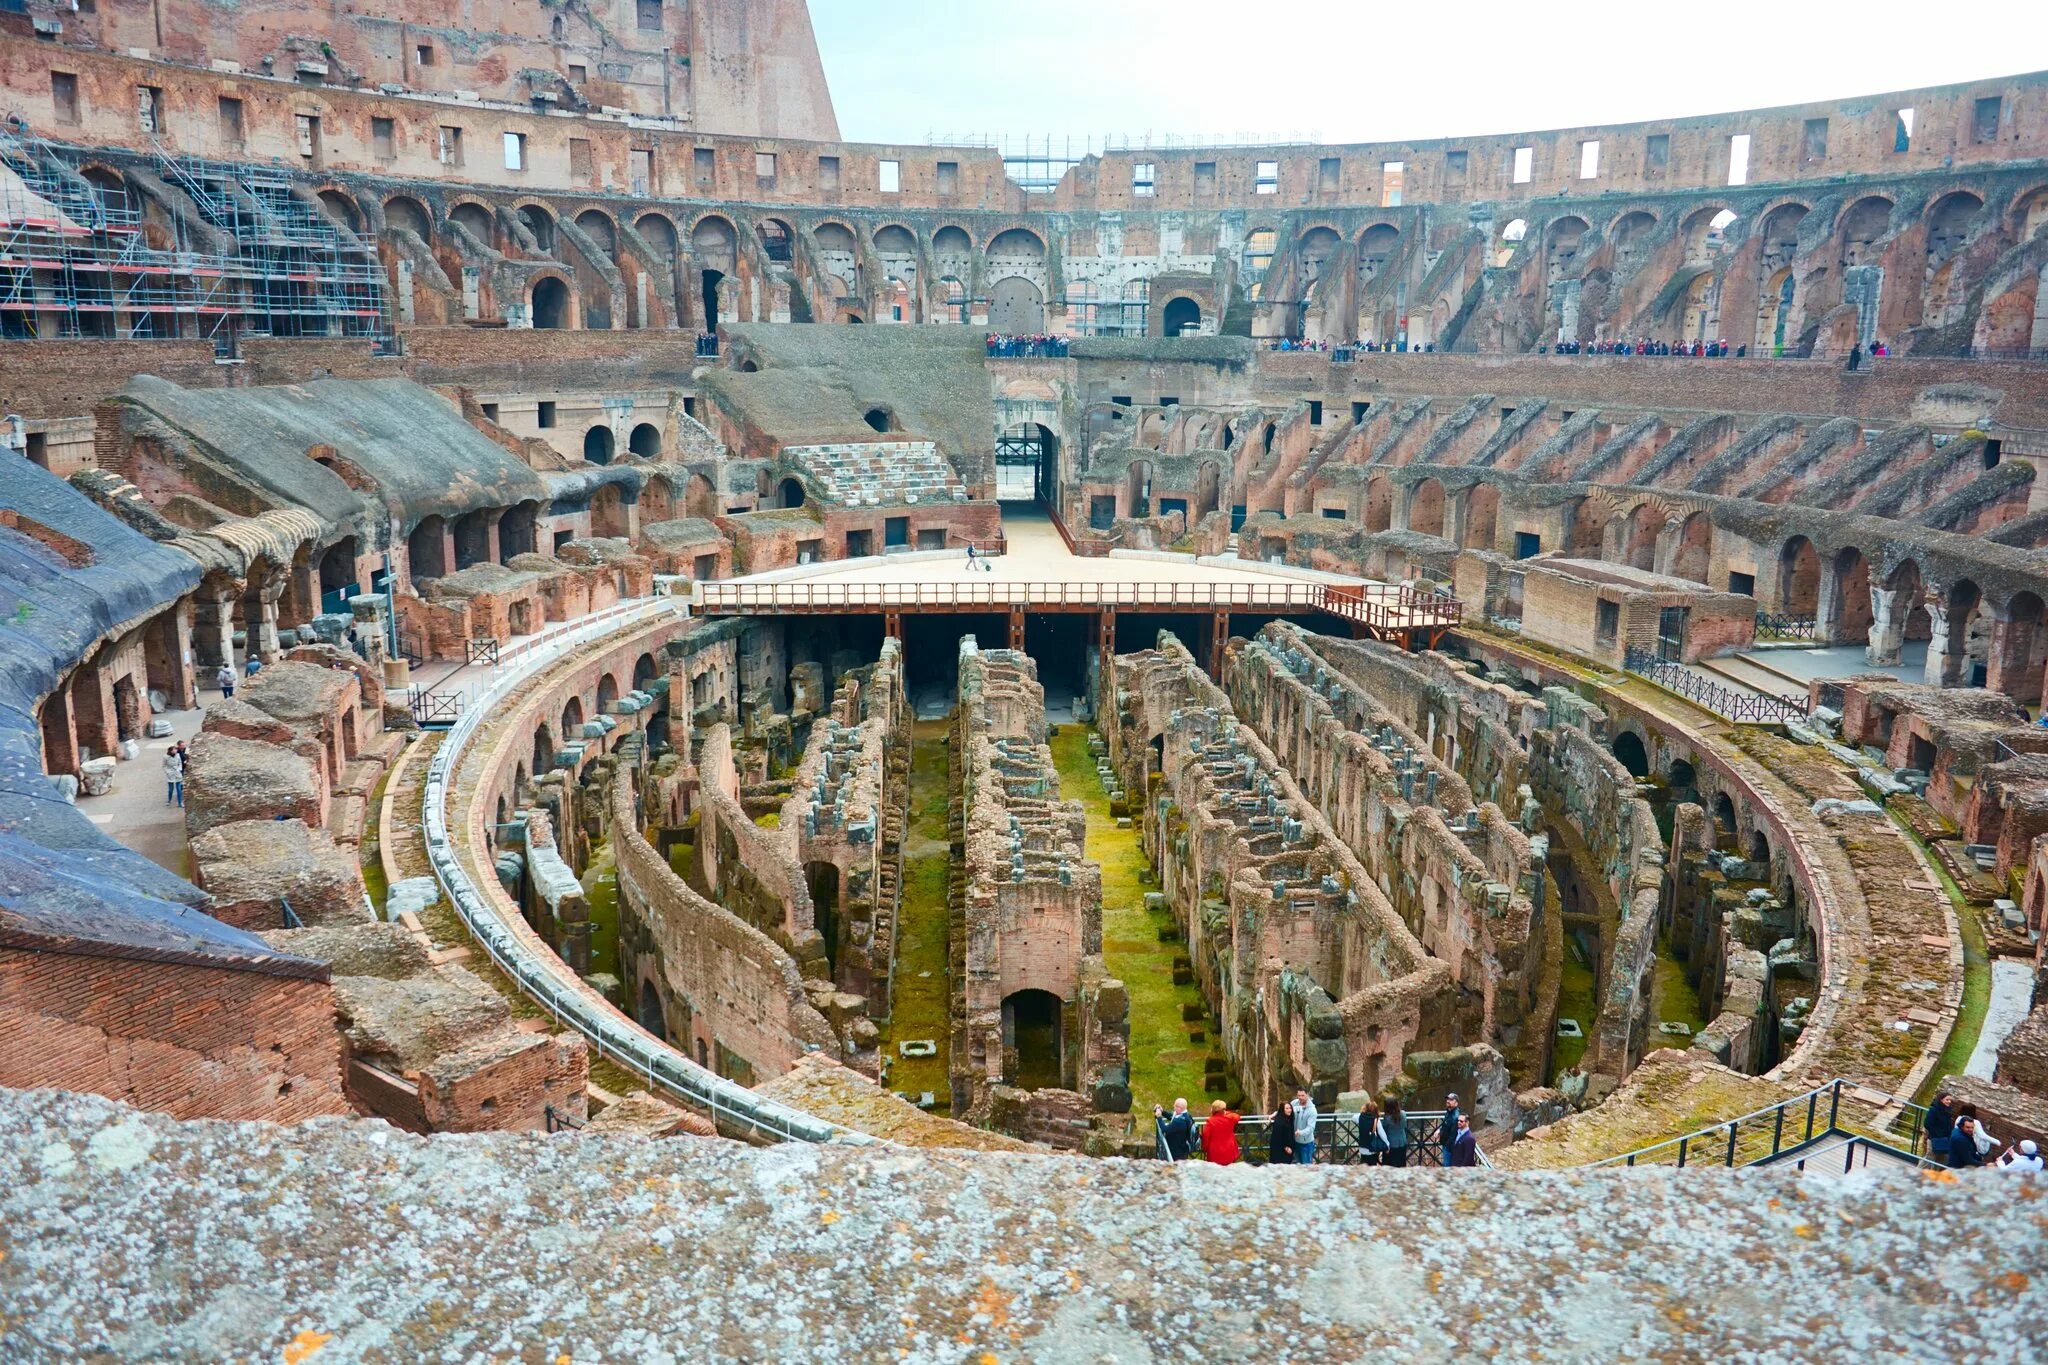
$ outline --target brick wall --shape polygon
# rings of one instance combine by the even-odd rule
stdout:
[[[182,1118],[288,1121],[352,1113],[342,1091],[340,1040],[331,990],[326,982],[199,966],[0,948],[0,1086],[88,1091]]]

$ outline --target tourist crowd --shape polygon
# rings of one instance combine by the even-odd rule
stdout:
[[[1170,1161],[1185,1161],[1198,1155],[1210,1164],[1231,1165],[1243,1159],[1237,1131],[1243,1117],[1220,1100],[1213,1102],[1210,1115],[1198,1127],[1185,1099],[1176,1099],[1170,1115],[1160,1106],[1154,1108],[1157,1137]],[[1389,1098],[1384,1109],[1368,1099],[1355,1119],[1356,1145],[1349,1164],[1405,1168],[1410,1162],[1410,1120],[1397,1099]],[[1281,1104],[1267,1120],[1267,1165],[1313,1165],[1317,1156],[1320,1112],[1307,1091],[1298,1089],[1294,1098]],[[1425,1120],[1436,1124],[1441,1163],[1447,1167],[1475,1167],[1480,1163],[1476,1137],[1455,1093],[1448,1095],[1442,1117]]]
[[[1039,334],[1016,336],[992,333],[987,335],[987,355],[992,358],[1065,358],[1069,353],[1069,337]]]
[[[2002,1143],[1992,1134],[1972,1104],[1958,1103],[1950,1092],[1942,1092],[1926,1112],[1924,1126],[1930,1159],[1955,1169],[1989,1166],[2015,1173],[2041,1173],[2045,1162],[2035,1141],[2027,1138],[2011,1144]]]
[[[1642,338],[1634,341],[1560,341],[1554,348],[1555,354],[1700,358],[1742,358],[1747,356],[1747,346],[1731,346],[1725,338],[1711,341],[1671,342]]]

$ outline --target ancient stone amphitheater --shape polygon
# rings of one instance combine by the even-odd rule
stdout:
[[[1110,151],[1049,163],[982,148],[844,143],[798,0],[406,7],[0,3],[0,629],[0,1359],[1356,1359],[1377,1348],[1531,1360],[2040,1359],[2048,1350],[2048,1187],[2009,1164],[2048,1139],[2048,618],[2048,74],[1709,117],[1409,144]]]

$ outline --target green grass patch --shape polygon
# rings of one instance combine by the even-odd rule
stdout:
[[[618,888],[616,857],[612,845],[608,842],[594,849],[580,880],[584,889],[589,917],[592,973],[617,975],[619,970],[618,942],[619,937]]]
[[[1886,806],[1887,817],[1900,827],[1932,867],[1955,911],[1964,949],[1964,988],[1955,1023],[1940,1055],[1914,1097],[1922,1106],[1931,1102],[1942,1077],[1963,1073],[1981,1034],[1991,996],[1991,973],[1986,937],[1979,912],[1967,902],[1940,859],[1934,857],[1918,834]]]
[[[1086,855],[1101,865],[1103,893],[1103,950],[1107,969],[1124,983],[1130,996],[1130,1063],[1134,1110],[1143,1124],[1151,1106],[1184,1097],[1199,1111],[1206,1108],[1204,1063],[1213,1051],[1208,1043],[1191,1044],[1189,1029],[1199,1027],[1213,1040],[1215,1028],[1183,1022],[1183,1005],[1204,1003],[1198,986],[1173,984],[1174,961],[1189,952],[1184,942],[1160,940],[1160,931],[1176,925],[1172,913],[1147,911],[1144,898],[1150,888],[1140,878],[1151,870],[1136,829],[1118,829],[1088,744],[1089,730],[1079,725],[1065,725],[1050,741],[1063,797],[1081,801],[1086,811]]]
[[[1558,1018],[1576,1020],[1584,1036],[1573,1038],[1560,1036],[1555,1039],[1552,1054],[1551,1079],[1579,1065],[1587,1049],[1590,1034],[1596,1022],[1595,973],[1590,963],[1586,961],[1574,937],[1567,933],[1561,974],[1557,1013]]]
[[[891,1019],[883,1034],[883,1051],[890,1060],[889,1088],[903,1092],[932,1091],[943,1113],[950,1108],[949,1050],[951,996],[949,966],[949,764],[946,722],[934,721],[915,724],[909,780],[909,821],[905,837],[905,864],[892,975]],[[935,1040],[938,1051],[930,1057],[904,1058],[896,1051],[899,1040]]]

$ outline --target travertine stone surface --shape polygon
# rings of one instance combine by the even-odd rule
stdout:
[[[1067,1157],[616,1141],[563,1134],[418,1139],[373,1122],[325,1121],[300,1127],[173,1122],[88,1097],[6,1091],[0,1105],[0,1356],[204,1359],[291,1357],[318,1360],[673,1360],[1164,1361],[1178,1359],[1347,1360],[1429,1344],[1465,1360],[1726,1361],[2039,1358],[2048,1347],[2048,1284],[2025,1259],[2048,1235],[2048,1186],[1990,1174],[1934,1182],[1908,1173],[1803,1182],[1787,1174],[1647,1171],[1547,1176],[1159,1165]]]

